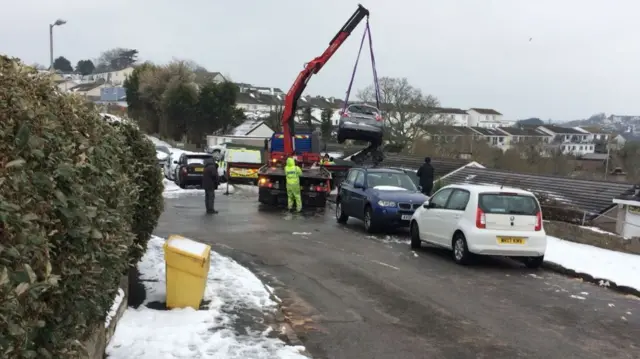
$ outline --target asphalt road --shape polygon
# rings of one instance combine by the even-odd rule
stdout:
[[[298,335],[315,358],[348,359],[397,358],[407,359],[418,358],[540,358],[587,359],[640,358],[640,299],[621,295],[610,290],[544,270],[534,271],[506,259],[484,259],[471,267],[462,267],[453,263],[447,252],[434,248],[411,251],[405,233],[371,236],[365,234],[359,221],[351,219],[346,226],[336,224],[331,206],[324,212],[289,215],[279,210],[260,208],[252,195],[238,193],[232,196],[218,196],[217,201],[218,216],[204,215],[203,197],[187,197],[167,200],[156,235],[180,234],[212,244],[214,250],[230,256],[250,268],[275,288]]]

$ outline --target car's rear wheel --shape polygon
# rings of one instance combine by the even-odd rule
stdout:
[[[544,260],[544,254],[543,256],[533,257],[528,257],[524,259],[524,263],[526,267],[532,269],[536,269],[538,268],[543,264]]]
[[[417,249],[421,248],[422,242],[420,238],[419,229],[418,224],[414,221],[412,221],[410,226],[411,244],[411,248],[413,249]]]
[[[373,223],[373,212],[372,208],[368,205],[365,207],[364,218],[364,224],[365,230],[369,233],[376,233],[378,228],[377,225]]]
[[[469,252],[465,236],[459,232],[454,235],[452,242],[452,246],[453,252],[452,251],[454,261],[459,264],[464,265],[468,264],[471,260],[472,254]]]
[[[349,217],[350,216],[346,215],[342,206],[342,204],[340,200],[339,200],[337,201],[336,202],[336,219],[338,223],[346,223]]]

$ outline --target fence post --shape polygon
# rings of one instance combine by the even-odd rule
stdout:
[[[583,212],[582,223],[581,221],[581,226],[584,226],[585,225],[586,217],[587,212],[585,212],[587,211]]]

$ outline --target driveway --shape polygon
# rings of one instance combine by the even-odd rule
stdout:
[[[351,219],[346,226],[336,224],[331,207],[325,211],[293,215],[277,210],[260,208],[254,196],[238,193],[232,196],[217,196],[218,216],[205,216],[202,196],[168,199],[156,235],[180,234],[211,244],[216,251],[232,257],[255,272],[272,287],[283,301],[284,309],[298,335],[315,358],[348,359],[395,358],[510,358],[574,358],[587,359],[640,358],[640,300],[587,283],[542,270],[534,271],[508,260],[486,259],[471,267],[462,267],[453,263],[447,252],[431,247],[411,252],[406,234],[369,236],[363,232],[361,222]]]

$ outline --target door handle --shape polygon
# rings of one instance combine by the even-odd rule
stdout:
[[[461,218],[461,215],[454,215],[454,218],[457,219]]]

